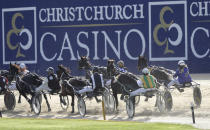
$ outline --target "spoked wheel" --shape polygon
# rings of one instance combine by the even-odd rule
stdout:
[[[195,87],[193,90],[193,95],[194,101],[197,107],[198,106],[199,107],[201,105],[202,97],[201,91],[199,87]]]
[[[103,96],[102,97],[103,100],[105,105],[106,113],[107,113],[111,114],[115,112],[116,108],[116,104],[114,96],[109,92],[105,92]]]
[[[169,91],[165,91],[163,96],[164,96],[165,103],[165,107],[166,111],[171,111],[171,110],[173,106],[173,101],[171,93]]]
[[[12,109],[13,111],[16,105],[16,99],[13,93],[11,92],[6,92],[4,96],[4,103],[7,109],[8,110],[12,111]]]
[[[126,102],[126,110],[129,118],[133,118],[135,114],[135,107],[134,102],[134,98],[132,97],[133,98],[129,98]]]
[[[135,96],[135,105],[138,105],[140,101],[140,96]]]
[[[158,92],[157,99],[157,106],[160,112],[162,113],[166,112],[166,100],[164,96],[164,92],[163,94],[159,93]]]
[[[42,103],[42,95],[43,94],[39,93],[37,95],[39,99],[40,103],[41,105]]]
[[[78,110],[81,116],[84,117],[86,113],[86,105],[83,98],[81,97],[79,97],[78,100]]]
[[[67,95],[65,96],[60,96],[60,104],[63,110],[67,110],[69,106],[69,100]]]
[[[39,115],[41,111],[41,106],[39,98],[40,97],[39,94],[36,95],[32,97],[31,105],[32,109],[36,115]]]

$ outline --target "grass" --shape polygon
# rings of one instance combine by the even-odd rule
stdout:
[[[3,118],[1,119],[0,120],[0,130],[58,130],[62,129],[75,130],[196,130],[198,129],[191,127],[193,126],[185,125],[174,124],[154,123],[142,123],[138,122],[118,121],[104,121],[88,120],[68,119],[34,119],[26,118],[28,119],[18,118],[9,119],[7,118]]]

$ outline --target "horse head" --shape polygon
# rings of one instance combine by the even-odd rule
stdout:
[[[15,64],[11,64],[10,62],[10,69],[9,70],[10,74],[14,76],[20,72],[20,68],[19,65]]]
[[[111,59],[110,58],[107,62],[107,72],[109,75],[110,76],[117,74],[116,73],[115,60]]]
[[[147,60],[146,57],[141,55],[140,57],[139,55],[138,62],[138,67],[137,65],[138,69],[138,70],[142,70],[144,68],[148,66]]]
[[[56,72],[57,75],[59,79],[60,79],[63,74],[68,75],[69,76],[71,72],[70,69],[61,64],[59,65],[58,66],[58,70]]]
[[[79,61],[78,63],[79,65],[79,69],[90,69],[91,68],[91,64],[88,57],[84,56],[82,56]]]

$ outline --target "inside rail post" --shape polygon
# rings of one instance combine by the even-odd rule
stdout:
[[[104,106],[104,101],[102,99],[102,107],[103,117],[105,121],[106,119],[106,112]]]

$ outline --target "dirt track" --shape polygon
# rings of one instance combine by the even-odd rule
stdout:
[[[188,88],[190,89],[185,89],[186,92],[180,93],[176,90],[172,91],[173,103],[173,107],[172,111],[166,114],[161,114],[158,109],[154,107],[155,103],[155,98],[149,99],[148,103],[144,101],[144,97],[142,97],[140,103],[136,108],[136,112],[135,116],[131,121],[152,122],[164,122],[175,123],[188,124],[192,124],[191,112],[190,105],[193,100],[192,93],[192,89]],[[14,118],[12,117],[21,118],[29,117],[36,118],[65,118],[82,119],[77,110],[77,104],[75,101],[75,113],[71,115],[71,106],[67,111],[63,111],[60,105],[58,96],[51,96],[51,100],[49,96],[48,97],[51,105],[52,111],[47,113],[47,107],[45,102],[43,99],[42,108],[42,113],[38,116],[34,116],[30,111],[30,106],[23,97],[21,105],[17,103],[15,110],[11,112],[6,110],[3,101],[3,97],[1,94],[0,99],[0,110],[3,110],[3,116],[5,117]],[[192,76],[195,81],[201,84],[202,99],[202,103],[200,108],[196,108],[195,110],[196,124],[193,126],[203,129],[210,129],[210,90],[210,74],[194,74]],[[101,103],[97,104],[95,100],[86,100],[87,110],[87,114],[85,117],[86,119],[103,120],[102,112]],[[129,120],[125,108],[125,103],[122,101],[120,101],[119,109],[117,113],[113,115],[107,115],[107,120],[123,120],[121,121]],[[18,97],[18,93],[14,93],[16,94],[16,101]]]

